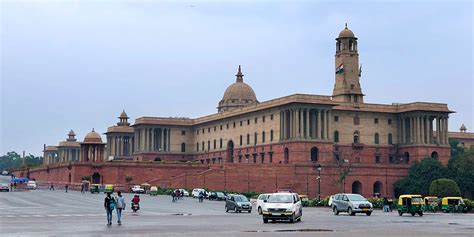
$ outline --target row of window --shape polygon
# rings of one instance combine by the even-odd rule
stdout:
[[[353,135],[353,143],[358,144],[360,143],[360,136],[359,131],[355,131]],[[387,143],[390,145],[394,144],[393,143],[393,136],[390,132],[387,137]],[[380,137],[378,133],[375,133],[374,136],[374,143],[376,144],[380,144]],[[334,142],[339,142],[339,133],[340,132],[336,131],[334,133]]]
[[[196,151],[205,151],[205,143],[203,140],[201,144],[201,150],[199,147],[199,142],[196,143]],[[254,138],[253,145],[257,145],[258,137],[258,133],[254,132]],[[262,137],[261,141],[264,143],[266,142],[266,133],[264,130],[261,135]],[[274,132],[272,129],[270,132],[270,141],[272,142],[274,139]],[[250,146],[250,134],[247,134],[246,139],[246,144]],[[217,141],[215,138],[213,141],[213,146],[212,146],[214,150],[217,149]],[[223,138],[219,139],[219,149],[223,148]],[[209,139],[207,142],[207,151],[211,150],[211,142]],[[243,144],[243,137],[241,134],[239,142],[240,146],[244,145]]]
[[[211,127],[206,128],[208,129],[202,128],[203,129],[199,129],[195,132],[199,135],[200,131],[204,134],[207,129],[208,134],[209,133],[211,132]],[[255,117],[254,119],[254,123],[257,124],[259,120],[259,117]],[[262,116],[261,120],[264,124],[266,120],[266,116]],[[272,120],[274,119],[274,115],[272,113],[270,116],[270,120]],[[250,119],[247,119],[246,122],[247,125],[250,125]],[[242,119],[240,122],[240,126],[242,127],[244,123],[244,122]],[[237,127],[236,126],[236,122],[233,122],[232,125],[233,128]],[[217,131],[217,126],[213,126],[213,131]],[[226,125],[226,129],[229,129],[230,126],[228,122]],[[220,125],[218,129],[223,130],[223,125]]]
[[[360,118],[356,115],[353,119],[353,124],[356,125],[360,125]],[[379,118],[374,118],[374,124],[378,124],[379,122]],[[334,116],[334,121],[337,122],[339,121],[339,116]],[[387,122],[390,126],[392,123],[392,119],[388,119]]]

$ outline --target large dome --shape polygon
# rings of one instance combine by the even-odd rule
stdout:
[[[100,134],[96,133],[93,128],[93,130],[86,135],[84,139],[83,143],[102,143],[102,140]]]
[[[223,97],[219,104],[218,108],[219,112],[230,111],[230,110],[251,105],[258,103],[255,92],[249,85],[243,82],[243,76],[240,65],[239,66],[238,72],[236,76],[237,78],[236,82],[229,86],[224,93]]]
[[[339,38],[355,38],[355,36],[353,32],[349,29],[348,30],[347,24],[346,22],[345,28],[339,33],[338,39]]]

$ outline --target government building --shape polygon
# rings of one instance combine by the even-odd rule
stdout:
[[[25,171],[29,176],[43,182],[78,183],[87,176],[93,183],[112,184],[126,187],[125,177],[132,177],[132,183],[146,183],[167,187],[193,188],[197,187],[238,192],[269,192],[284,188],[314,197],[319,196],[324,197],[339,192],[361,193],[366,196],[393,196],[393,183],[405,176],[411,163],[430,156],[446,165],[450,157],[449,139],[458,139],[463,146],[474,146],[474,134],[466,132],[464,124],[460,132],[448,132],[448,120],[451,112],[446,104],[425,102],[382,104],[366,103],[360,80],[362,71],[359,63],[358,38],[347,26],[336,37],[334,87],[331,95],[295,94],[260,102],[253,88],[244,82],[244,75],[239,65],[235,80],[225,91],[222,98],[217,104],[217,113],[197,118],[169,117],[138,117],[132,125],[125,111],[120,114],[118,123],[105,131],[106,141],[94,130],[87,134],[82,142],[77,142],[73,130],[68,134],[68,138],[57,146],[44,146],[44,167]]]

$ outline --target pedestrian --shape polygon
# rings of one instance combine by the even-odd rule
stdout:
[[[115,202],[113,197],[111,197],[111,193],[109,192],[107,192],[107,195],[104,201],[104,207],[106,211],[107,217],[107,224],[109,227],[112,223],[112,212],[115,207]]]
[[[204,196],[204,195],[203,191],[200,191],[199,196],[199,202],[203,202]]]
[[[116,203],[117,221],[118,225],[121,225],[121,221],[122,211],[125,210],[125,202],[124,198],[121,193],[121,191],[118,191],[117,194],[118,196],[116,198]]]
[[[65,191],[67,194],[68,190],[68,184],[66,184],[65,187]]]
[[[388,201],[388,203],[389,211],[392,212],[393,199],[389,198]]]
[[[10,191],[13,192],[13,183],[11,181],[10,186]]]
[[[176,200],[176,193],[174,192],[171,193],[172,198],[172,202],[175,202]]]
[[[383,204],[383,212],[389,212],[389,205],[388,198],[386,197],[384,197]]]
[[[85,185],[83,182],[81,185],[81,193],[84,193],[85,191]]]
[[[50,192],[51,190],[54,191],[54,186],[51,182],[50,188]]]
[[[180,198],[180,190],[178,189],[174,191],[176,192],[175,193],[176,201]]]

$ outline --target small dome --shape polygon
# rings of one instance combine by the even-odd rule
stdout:
[[[76,135],[73,130],[70,130],[69,134],[68,132],[68,136],[75,136]]]
[[[100,134],[96,133],[93,128],[93,130],[86,135],[84,139],[84,142],[82,143],[102,143],[102,140]]]
[[[355,38],[355,36],[353,32],[349,29],[348,30],[347,24],[346,22],[345,28],[339,33],[338,39],[339,38]]]
[[[466,131],[467,129],[465,125],[463,123],[460,128],[460,131]]]
[[[236,82],[229,86],[225,91],[223,97],[218,106],[219,112],[227,111],[233,108],[246,107],[244,106],[252,105],[258,103],[255,92],[249,85],[243,82],[243,76],[240,65],[239,66],[238,72],[236,76],[237,78]]]
[[[123,110],[123,112],[121,113],[119,118],[129,118],[126,112]]]

